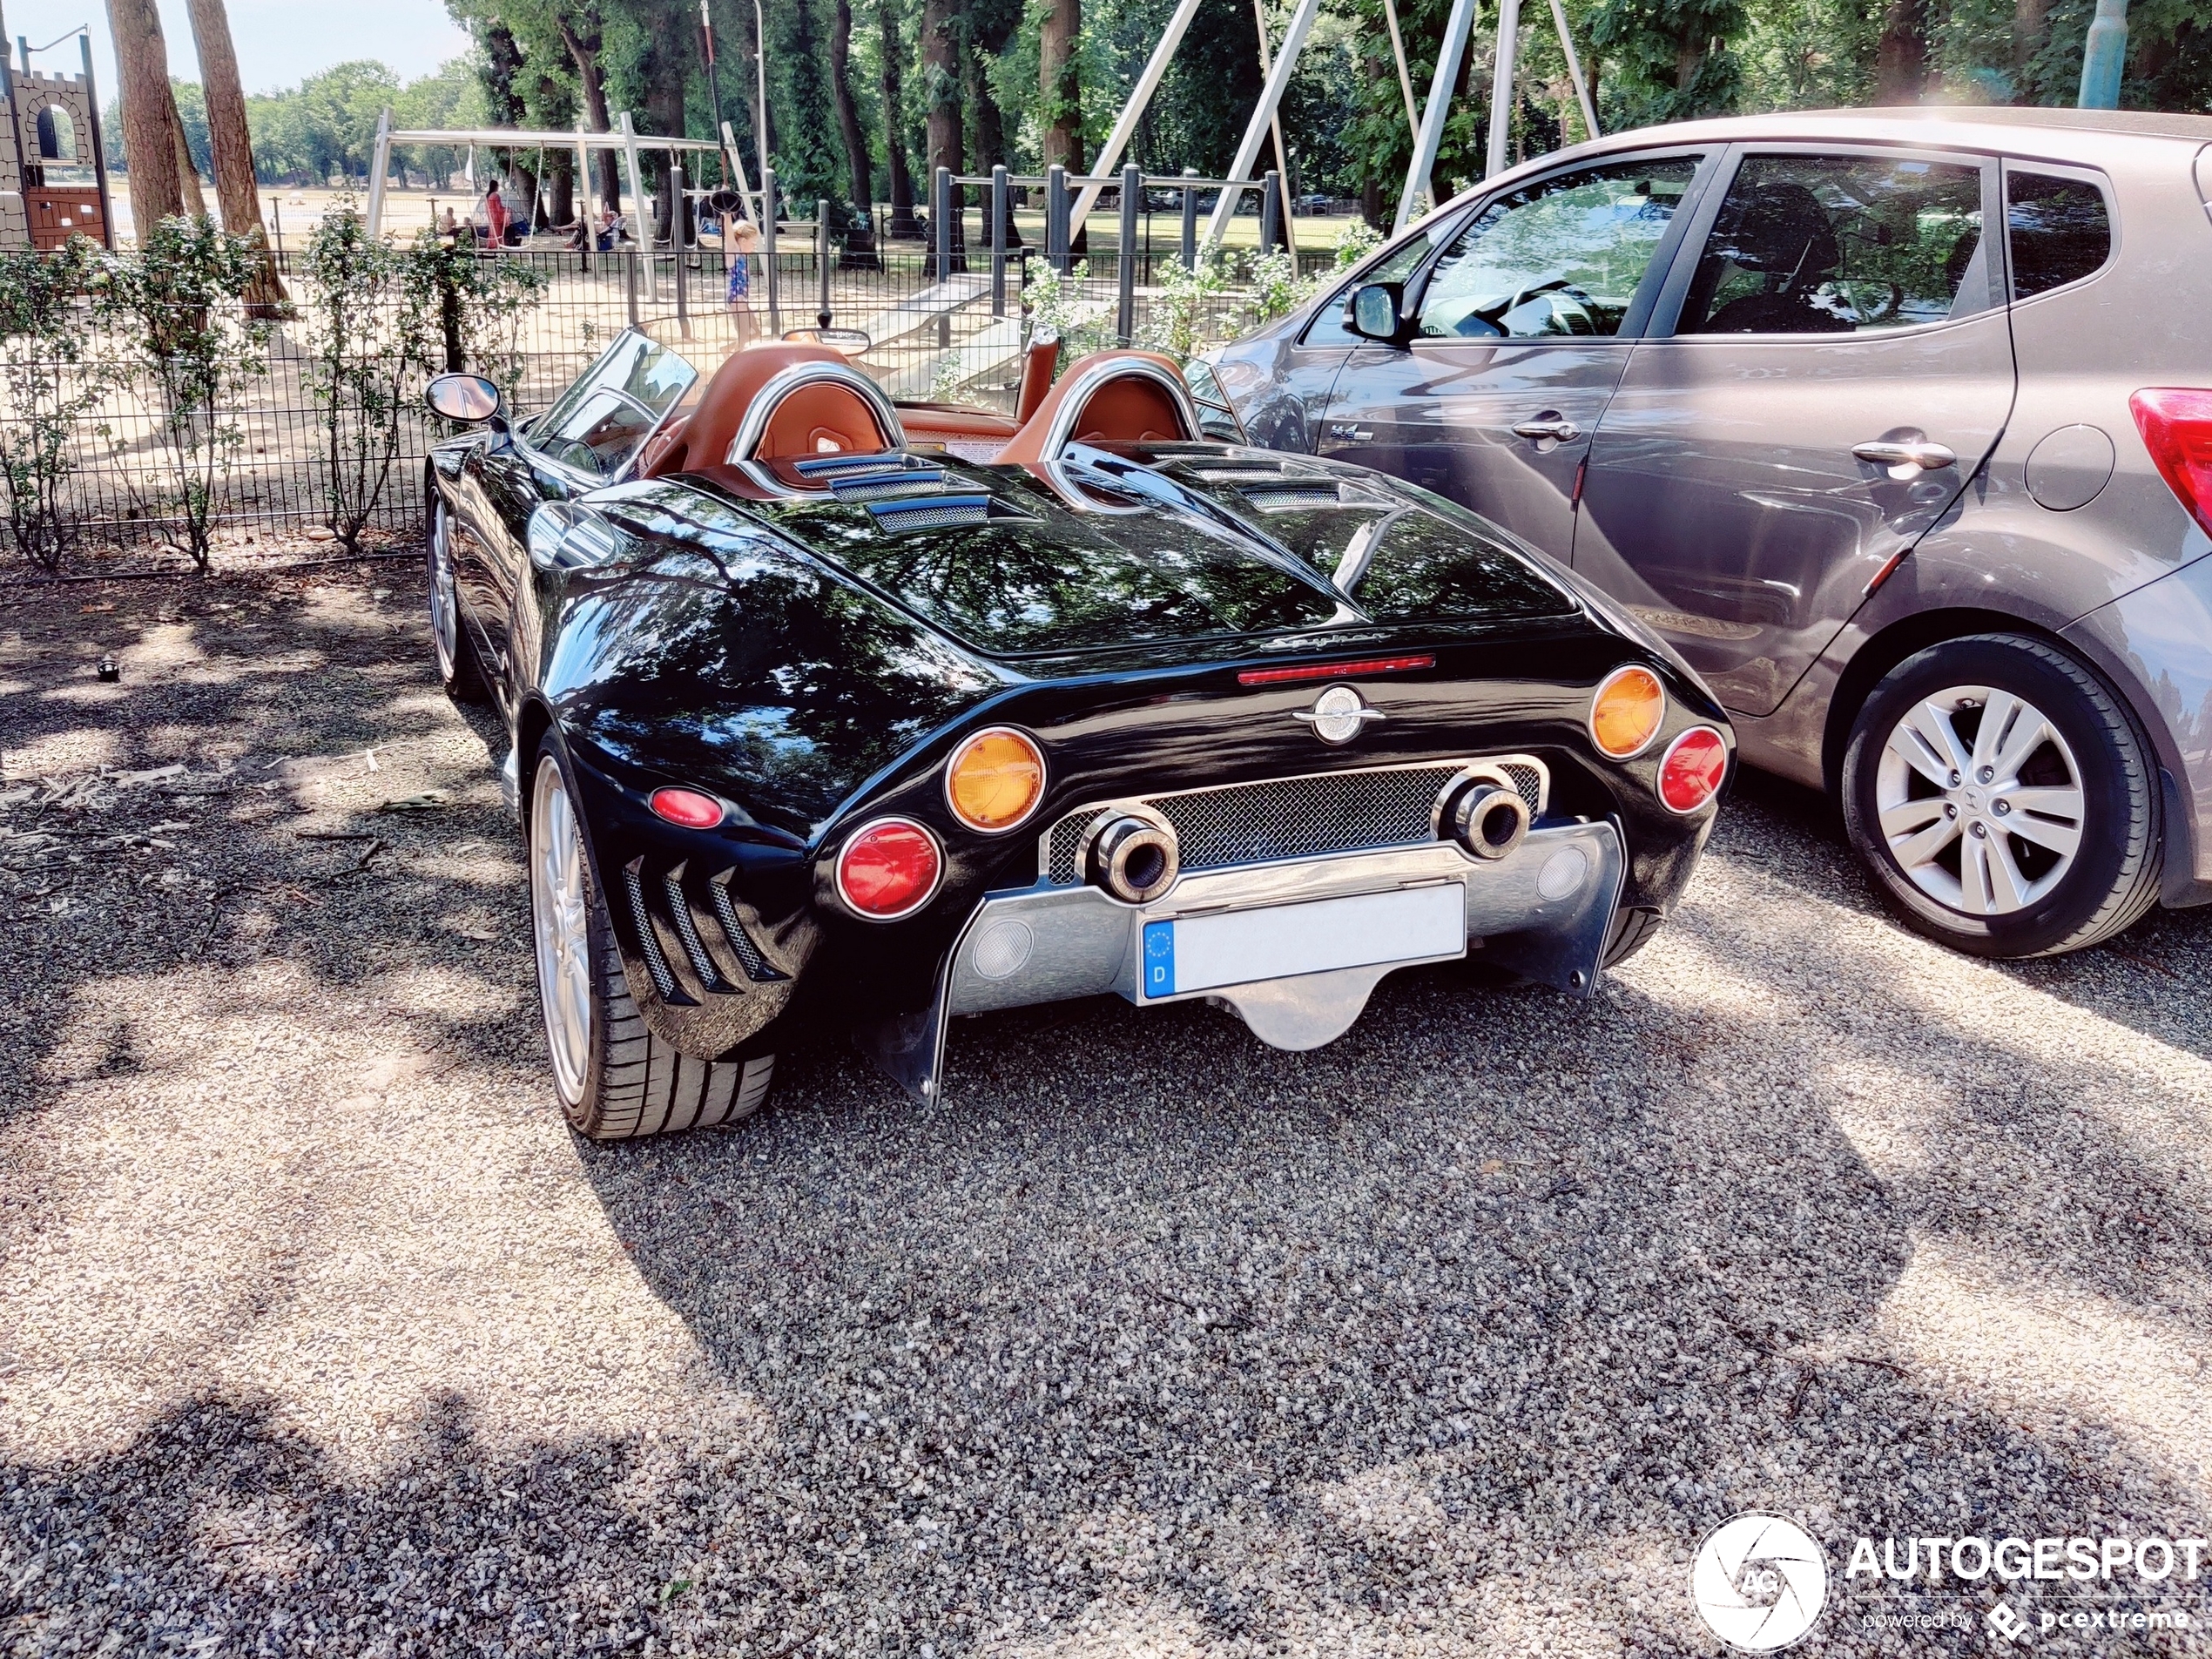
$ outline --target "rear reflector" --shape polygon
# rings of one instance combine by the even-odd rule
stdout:
[[[1433,656],[1416,655],[1285,668],[1240,671],[1238,678],[1239,685],[1251,686],[1423,670],[1434,666]]]
[[[895,920],[919,909],[934,894],[943,865],[935,839],[922,826],[904,819],[884,819],[864,826],[850,839],[839,856],[835,874],[840,894],[854,912],[870,920]]]
[[[724,805],[716,798],[698,791],[672,786],[656,789],[648,798],[649,807],[658,818],[680,826],[698,829],[716,828],[724,819]]]
[[[1714,729],[1700,726],[1683,733],[1669,746],[1659,768],[1658,790],[1664,806],[1676,813],[1690,813],[1707,805],[1719,791],[1726,773],[1728,754],[1724,739]]]
[[[2212,535],[2212,390],[2184,388],[2148,388],[2134,394],[2129,404],[2144,442],[2161,475],[2189,514],[2208,535]]]

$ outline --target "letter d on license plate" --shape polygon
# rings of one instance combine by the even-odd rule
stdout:
[[[1449,959],[1466,954],[1466,889],[1461,882],[1449,881],[1420,887],[1144,923],[1140,941],[1140,995],[1144,1001],[1346,968]]]

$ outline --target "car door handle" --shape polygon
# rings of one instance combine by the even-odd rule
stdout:
[[[1580,428],[1575,422],[1556,415],[1548,413],[1534,420],[1514,425],[1512,429],[1515,435],[1533,441],[1553,440],[1561,442],[1571,442],[1581,435]]]
[[[1351,423],[1332,423],[1328,428],[1328,435],[1332,438],[1363,442],[1371,441],[1374,435],[1372,428]]]
[[[1896,469],[1934,470],[1956,465],[1957,454],[1948,447],[1925,440],[1902,441],[1884,439],[1862,442],[1855,446],[1851,453],[1859,460]]]

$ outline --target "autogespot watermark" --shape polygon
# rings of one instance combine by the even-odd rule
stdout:
[[[2130,1578],[2138,1588],[2197,1581],[2212,1557],[2212,1540],[2121,1537],[1992,1538],[1970,1535],[1857,1537],[1848,1553],[1844,1581],[1867,1580],[1866,1588],[1917,1584],[1925,1589],[2050,1581],[2106,1584]],[[1736,1517],[1708,1534],[1692,1560],[1690,1596],[1706,1626],[1722,1641],[1743,1652],[1770,1653],[1791,1646],[1814,1629],[1828,1601],[1828,1561],[1816,1541],[1798,1524],[1774,1515],[1750,1514]],[[2042,1608],[2025,1615],[2001,1599],[1993,1606],[1860,1614],[1859,1621],[1870,1632],[1973,1629],[1976,1611],[1993,1644],[2010,1647],[2040,1631],[2128,1633],[2200,1629],[2205,1621],[2178,1608]]]

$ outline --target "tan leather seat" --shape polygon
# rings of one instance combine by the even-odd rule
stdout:
[[[1202,436],[1190,413],[1187,389],[1180,400],[1162,380],[1160,370],[1173,387],[1183,385],[1179,370],[1171,359],[1157,354],[1127,350],[1093,353],[1071,366],[998,455],[998,464],[1029,466],[1051,458],[1045,451],[1070,442],[1093,443],[1196,441]],[[1130,365],[1135,372],[1116,374],[1116,365]]]
[[[820,363],[852,372],[843,354],[827,347],[780,343],[734,353],[717,369],[692,412],[657,440],[641,462],[640,476],[653,477],[722,465],[757,401],[779,374],[799,365]],[[878,412],[857,388],[827,378],[799,384],[782,393],[745,460],[793,460],[822,454],[885,452],[902,448],[902,434],[887,428]]]

